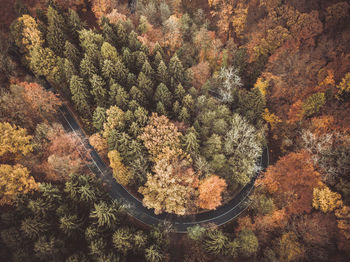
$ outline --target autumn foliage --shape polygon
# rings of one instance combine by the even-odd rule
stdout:
[[[226,188],[226,183],[224,179],[222,179],[215,175],[211,175],[200,182],[199,189],[199,206],[204,209],[215,209],[221,204],[222,198],[221,194]]]

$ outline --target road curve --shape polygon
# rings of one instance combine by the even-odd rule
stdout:
[[[65,104],[60,107],[59,119],[61,123],[67,131],[72,132],[84,140],[83,146],[90,152],[92,163],[89,167],[92,172],[98,177],[108,186],[108,190],[112,198],[120,200],[128,205],[128,213],[136,219],[147,225],[156,225],[160,222],[165,220],[170,221],[173,225],[174,231],[180,233],[187,233],[187,228],[199,224],[203,224],[212,223],[220,226],[232,220],[242,213],[250,205],[249,195],[254,186],[255,181],[260,172],[259,171],[254,175],[249,183],[230,201],[214,210],[209,211],[193,215],[179,216],[173,214],[165,213],[158,215],[154,214],[154,210],[144,207],[139,199],[136,198],[121,185],[116,182],[112,175],[112,171],[104,162],[93,147],[89,144],[88,140],[80,126],[67,106]],[[261,156],[257,164],[261,169],[266,169],[269,163],[268,147],[265,147]],[[27,73],[38,79],[41,84],[48,90],[55,92],[45,78],[36,76],[28,70]],[[16,48],[12,48],[8,53],[20,60],[21,56],[19,52]],[[220,99],[220,96],[215,92],[210,90],[216,98]]]
[[[259,173],[258,171],[248,184],[230,201],[214,210],[192,215],[179,216],[174,214],[165,213],[158,215],[154,214],[154,210],[144,207],[139,199],[136,198],[121,185],[116,182],[112,175],[112,171],[104,162],[93,147],[89,143],[84,133],[71,112],[69,110],[65,104],[60,109],[60,120],[66,130],[72,132],[85,140],[84,147],[90,152],[92,163],[89,167],[93,173],[94,173],[104,181],[108,186],[108,190],[111,196],[114,198],[122,201],[128,205],[128,213],[138,220],[148,225],[155,225],[164,220],[170,221],[173,225],[174,230],[179,233],[183,233],[187,232],[187,228],[199,224],[213,223],[217,225],[222,225],[230,221],[235,218],[247,208],[250,202],[248,197],[254,185],[254,183]],[[269,161],[268,150],[269,149],[265,148],[262,155],[259,160],[258,166],[264,169],[267,167]]]

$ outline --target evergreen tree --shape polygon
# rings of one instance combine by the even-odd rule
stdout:
[[[47,10],[48,27],[47,28],[47,35],[46,37],[48,45],[55,53],[55,54],[59,56],[63,56],[63,52],[66,39],[65,34],[65,21],[62,15],[59,14],[57,10],[56,10],[50,6],[49,6]]]
[[[64,73],[65,79],[67,83],[68,85],[71,79],[73,75],[78,75],[78,70],[77,72],[76,68],[71,61],[65,58],[64,61],[63,68],[64,66]]]
[[[148,61],[149,60],[146,60],[143,65],[141,69],[141,73],[142,71],[148,78],[153,79],[154,79],[155,74],[153,69]]]
[[[165,83],[163,84],[167,84],[169,80],[168,70],[164,62],[161,60],[158,65],[157,70],[157,76],[160,82]]]
[[[81,55],[79,51],[76,47],[75,45],[68,41],[65,42],[64,51],[64,57],[73,63],[73,64],[76,68],[79,67],[80,58],[80,54]]]
[[[77,215],[70,215],[68,214],[61,217],[60,216],[59,223],[60,223],[59,226],[62,231],[68,236],[72,236],[78,233],[78,229],[79,230],[81,226],[81,222],[78,218]]]
[[[42,236],[35,242],[34,247],[34,251],[36,256],[41,260],[47,261],[58,260],[61,258],[61,254],[63,251],[64,242],[63,241],[52,236],[51,237],[43,236]]]
[[[130,89],[129,95],[130,93],[131,98],[137,102],[141,105],[145,105],[147,104],[147,100],[146,96],[138,87],[134,86]]]
[[[190,114],[189,114],[187,109],[186,107],[182,107],[179,114],[178,119],[181,121],[188,123],[190,119]]]
[[[154,95],[154,100],[157,102],[161,102],[164,106],[169,107],[170,107],[171,103],[172,95],[168,89],[165,84],[161,83],[160,83],[157,88]]]
[[[122,56],[124,64],[129,68],[132,68],[132,66],[134,62],[134,60],[129,48],[125,47],[127,48],[123,48]]]
[[[32,239],[35,239],[39,237],[46,232],[47,232],[49,226],[46,222],[42,221],[41,220],[39,217],[26,217],[21,223],[21,231],[28,237]]]
[[[93,119],[92,117],[93,122],[93,126],[99,131],[101,131],[103,129],[103,125],[106,120],[106,109],[102,107],[97,107],[94,112],[93,115]]]
[[[140,49],[141,45],[140,41],[137,38],[137,33],[136,33],[133,31],[129,34],[128,39],[128,46],[132,52],[138,51]]]
[[[116,44],[117,43],[119,49],[120,49],[124,46],[127,46],[128,40],[128,38],[126,30],[124,26],[121,21],[118,21],[115,27],[115,30],[117,38]]]
[[[208,231],[205,235],[203,244],[205,249],[209,254],[216,255],[223,255],[225,251],[226,247],[228,243],[228,238],[220,230],[216,229],[212,229]]]
[[[134,54],[136,59],[135,62],[137,71],[140,72],[145,62],[148,61],[148,58],[144,52],[140,51],[133,53]]]
[[[185,95],[182,101],[182,105],[186,108],[189,113],[193,112],[194,110],[194,101],[191,95],[190,94],[186,94],[188,95]]]
[[[176,100],[173,105],[172,111],[173,109],[174,117],[175,115],[177,118],[180,113],[181,108],[180,103]]]
[[[171,77],[173,77],[176,83],[182,83],[184,80],[184,69],[182,64],[176,54],[170,59],[169,68],[169,73]]]
[[[138,86],[140,90],[144,93],[148,100],[149,99],[153,97],[153,84],[152,82],[144,73],[140,72],[140,73],[137,80],[138,82]]]
[[[116,73],[115,75],[115,79],[118,83],[123,84],[127,83],[126,82],[129,71],[125,66],[121,60],[122,59],[118,59],[118,60],[114,65]]]
[[[74,75],[73,75],[70,81],[70,88],[72,96],[72,99],[75,104],[77,108],[81,113],[90,114],[90,108],[88,102],[88,96],[86,92],[84,87],[84,83],[83,79],[78,76]]]
[[[80,63],[80,75],[84,77],[86,80],[92,77],[93,75],[98,73],[98,70],[92,58],[86,53]]]
[[[113,235],[113,245],[115,248],[117,250],[125,256],[126,256],[127,253],[132,250],[133,246],[133,236],[130,231],[129,228],[120,228],[116,230]]]
[[[119,62],[120,58],[118,53],[115,47],[110,44],[111,43],[105,42],[104,42],[101,47],[101,54],[103,59],[106,60],[106,59],[109,60],[113,61],[115,63]]]
[[[159,101],[156,106],[156,111],[159,115],[163,115],[167,116],[167,112],[163,103]]]
[[[116,95],[115,96],[115,105],[121,108],[121,109],[126,111],[127,109],[128,104],[129,100],[129,96],[128,92],[126,92],[124,88],[119,85],[118,85],[116,90],[115,91]]]
[[[188,129],[182,139],[182,143],[184,150],[192,155],[196,155],[199,151],[199,136],[197,132],[193,126],[192,127]]]
[[[160,262],[164,260],[164,256],[157,246],[155,245],[153,245],[145,249],[145,256],[147,261],[150,262]]]
[[[108,43],[113,44],[118,42],[118,40],[117,36],[114,31],[112,26],[109,21],[108,18],[104,17],[102,17],[101,20],[101,26],[104,38]]]
[[[182,83],[179,83],[176,88],[175,91],[175,98],[179,101],[183,101],[183,99],[185,95],[185,91],[182,85],[180,84]]]
[[[96,104],[101,107],[104,105],[105,105],[105,100],[107,92],[105,88],[105,83],[103,79],[98,75],[94,74],[90,79],[91,87],[91,93],[94,97]]]
[[[103,77],[107,80],[113,79],[115,78],[117,74],[115,64],[110,60],[104,60],[102,68],[102,73]]]
[[[117,213],[118,209],[114,208],[116,207],[105,202],[101,201],[100,203],[96,204],[94,204],[94,207],[91,212],[90,215],[91,218],[97,220],[98,225],[101,227],[107,226],[108,228],[112,228],[116,226],[118,214]]]
[[[79,31],[83,30],[86,26],[86,23],[82,21],[81,20],[79,16],[74,10],[70,9],[68,11],[68,15],[67,22],[70,34],[70,35],[74,37],[75,43],[78,43],[79,39]]]
[[[137,85],[137,80],[136,76],[132,73],[129,72],[127,78],[127,86],[130,88],[133,86]]]

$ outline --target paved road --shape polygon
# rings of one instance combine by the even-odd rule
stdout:
[[[217,225],[222,225],[230,221],[235,218],[247,208],[250,202],[248,197],[254,185],[255,180],[259,173],[258,171],[250,182],[233,199],[224,205],[214,210],[194,215],[182,216],[178,216],[173,214],[165,213],[159,215],[155,215],[153,209],[149,209],[143,206],[141,201],[137,199],[131,194],[121,185],[114,180],[111,169],[107,166],[95,150],[88,142],[79,125],[68,108],[65,105],[60,108],[60,118],[61,122],[68,132],[70,131],[83,138],[86,141],[84,145],[90,152],[92,163],[89,168],[108,185],[108,189],[112,197],[123,201],[129,206],[128,211],[129,214],[138,220],[149,225],[155,225],[164,220],[170,221],[173,225],[175,231],[181,233],[187,232],[187,228],[199,224],[213,223]],[[266,147],[257,165],[264,169],[267,167],[269,161],[268,156],[268,150]]]

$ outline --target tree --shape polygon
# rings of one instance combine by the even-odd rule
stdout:
[[[58,14],[60,13],[51,6],[49,6],[47,10],[47,15],[48,23],[46,39],[48,44],[49,48],[54,51],[56,55],[61,56],[63,55],[64,45],[65,47],[65,41],[66,41],[64,32],[65,30],[64,25],[65,27],[65,21],[62,15]]]
[[[40,46],[34,46],[30,53],[30,67],[33,71],[33,72],[39,76],[43,76],[47,77],[53,80],[58,70],[57,63],[57,58],[51,49],[47,48],[43,48]]]
[[[305,117],[308,117],[318,112],[320,109],[326,102],[325,94],[320,92],[318,92],[310,96],[303,102],[302,107],[302,112]]]
[[[20,48],[20,52],[28,54],[33,48],[37,46],[41,46],[44,42],[43,36],[35,19],[29,15],[25,14],[16,20],[11,26],[11,35],[16,45]]]
[[[225,154],[229,159],[230,172],[232,173],[229,178],[229,181],[233,181],[242,185],[244,185],[248,183],[256,170],[256,162],[262,151],[261,145],[259,141],[258,135],[256,129],[251,125],[243,118],[239,114],[234,114],[231,121],[231,128],[226,134],[224,138],[224,150]]]
[[[188,129],[186,133],[182,138],[182,145],[184,150],[192,155],[198,154],[199,152],[199,135],[193,126],[192,127]]]
[[[160,61],[157,68],[157,77],[161,83],[162,82],[163,84],[167,84],[169,80],[168,69],[165,64],[161,59]]]
[[[2,124],[0,121],[0,134],[1,138],[0,147],[0,157],[5,158],[9,156],[14,157],[24,156],[33,150],[33,146],[31,143],[32,136],[27,135],[27,130],[16,126],[6,122]]]
[[[333,211],[333,210],[338,208],[342,205],[341,196],[339,193],[333,192],[325,185],[321,186],[320,186],[313,189],[313,197],[312,206],[316,209],[318,209],[325,213]]]
[[[350,73],[348,73],[342,78],[341,82],[337,85],[338,91],[337,96],[338,100],[341,96],[347,94],[345,93],[350,93]]]
[[[165,116],[159,116],[155,113],[152,113],[152,115],[149,119],[149,123],[144,129],[143,134],[139,138],[143,141],[145,146],[148,150],[152,157],[155,158],[162,153],[163,153],[166,148],[180,148],[180,137],[181,133],[177,129],[175,125],[169,121],[169,119]]]
[[[21,194],[27,194],[29,191],[37,189],[38,186],[33,177],[29,173],[28,169],[19,164],[12,166],[4,164],[0,164],[0,189],[1,187],[0,196],[0,205],[9,204],[12,202],[16,195]]]
[[[204,180],[200,181],[199,190],[199,206],[204,209],[216,209],[221,203],[222,197],[221,195],[223,191],[225,191],[227,185],[226,184],[225,180],[215,175],[211,175],[211,176],[205,178]]]
[[[232,102],[234,98],[234,91],[239,88],[243,85],[240,77],[238,74],[238,69],[236,69],[232,67],[228,68],[229,69],[222,68],[220,72],[219,79],[221,79],[222,83],[219,88],[219,93],[221,97],[220,97],[223,102],[228,103]]]
[[[116,205],[116,202],[113,206],[103,201],[102,201],[97,204],[95,203],[93,208],[90,213],[90,217],[95,220],[97,220],[98,225],[101,227],[106,226],[109,228],[113,228],[116,224],[118,216],[118,212],[119,210]]]
[[[254,233],[249,229],[243,229],[239,234],[237,240],[239,243],[239,250],[243,257],[248,257],[252,256],[258,252],[259,245],[258,240]]]
[[[287,262],[303,258],[305,254],[305,249],[302,244],[298,242],[297,237],[294,232],[288,232],[283,234],[280,240],[279,245],[280,245],[279,252],[279,256],[281,261],[285,261]]]
[[[28,217],[21,221],[21,231],[28,237],[32,239],[36,239],[47,232],[48,230],[49,225],[46,223],[42,221],[40,221],[39,217]]]
[[[64,50],[64,57],[72,62],[73,65],[77,68],[79,67],[80,57],[81,55],[79,51],[74,44],[73,44],[67,40],[65,43]]]
[[[303,212],[311,213],[312,207],[312,197],[313,199],[312,190],[317,186],[320,179],[320,174],[314,170],[314,168],[310,161],[310,155],[305,151],[295,153],[291,153],[279,159],[275,165],[269,166],[263,177],[259,178],[257,183],[262,185],[275,199],[279,199],[279,201],[287,201],[284,197],[290,196],[286,208],[288,214],[299,214]]]
[[[119,61],[120,59],[119,55],[115,47],[110,44],[111,43],[105,42],[104,42],[101,47],[101,54],[103,59],[105,60],[109,60],[114,62],[115,63]]]
[[[98,106],[95,110],[93,114],[92,122],[93,120],[93,125],[98,131],[102,131],[104,123],[106,120],[106,109]]]
[[[169,107],[171,104],[172,95],[168,89],[165,84],[161,83],[160,83],[157,88],[154,95],[154,99],[156,102],[160,102],[167,107]]]
[[[125,126],[125,114],[121,109],[116,106],[111,106],[106,112],[106,120],[104,124],[103,125],[103,137],[107,139],[113,129],[116,129],[122,132]]]
[[[103,136],[99,133],[95,133],[89,137],[89,143],[103,156],[105,156],[107,154],[108,150],[108,145],[106,139],[102,137]]]
[[[68,12],[67,25],[70,31],[70,34],[75,37],[74,38],[74,39],[77,43],[79,39],[79,31],[83,30],[86,26],[86,23],[82,21],[76,11],[69,9]],[[77,0],[78,2],[82,0]],[[64,5],[62,6],[66,6],[68,5]]]
[[[50,237],[45,236],[41,236],[35,243],[34,246],[34,250],[35,254],[39,259],[44,260],[49,260],[60,257],[64,243],[63,241],[52,236]]]
[[[70,88],[72,96],[72,99],[75,104],[77,108],[81,113],[90,114],[90,107],[88,103],[88,95],[85,90],[84,85],[84,80],[78,76],[77,75],[73,75],[70,81]]]
[[[186,213],[187,207],[190,203],[190,200],[194,193],[194,185],[196,178],[193,173],[193,170],[187,168],[187,174],[177,173],[177,170],[181,170],[181,165],[178,169],[174,163],[170,162],[167,158],[174,158],[168,154],[168,156],[160,157],[157,161],[154,167],[154,174],[147,173],[147,181],[145,185],[139,188],[139,192],[144,195],[143,203],[146,207],[155,209],[155,214],[158,214],[162,212],[174,213],[179,215],[183,215]]]
[[[97,74],[98,72],[98,70],[94,62],[92,57],[91,57],[86,53],[85,53],[83,58],[80,62],[80,74],[86,79],[87,79],[93,76],[93,74]],[[102,73],[104,77],[105,75],[104,70],[102,68]]]
[[[145,249],[145,257],[148,262],[160,262],[164,260],[164,256],[157,246],[153,245],[151,245],[151,246]]]
[[[108,152],[108,156],[110,163],[110,165],[113,170],[113,174],[117,181],[119,183],[125,186],[129,184],[133,178],[132,173],[126,168],[122,162],[122,159],[118,151],[114,150]]]
[[[184,69],[182,64],[177,55],[176,54],[170,59],[169,68],[169,75],[174,78],[174,80],[178,83],[182,83],[184,80]]]
[[[99,75],[93,74],[92,78],[89,79],[91,85],[92,91],[91,89],[91,94],[93,95],[96,102],[97,106],[102,106],[105,104],[106,96],[107,92],[105,88],[105,83],[104,81]]]
[[[219,255],[223,255],[225,252],[226,247],[229,241],[227,236],[221,231],[217,229],[209,229],[204,236],[203,245],[206,251],[210,254],[218,256]]]
[[[125,256],[133,247],[133,236],[129,229],[127,228],[118,228],[113,234],[113,246],[120,252]]]
[[[82,221],[80,221],[77,215],[65,215],[61,217],[60,217],[59,221],[60,223],[59,227],[65,234],[69,236],[73,236],[78,233],[78,231],[81,227],[81,225]]]

